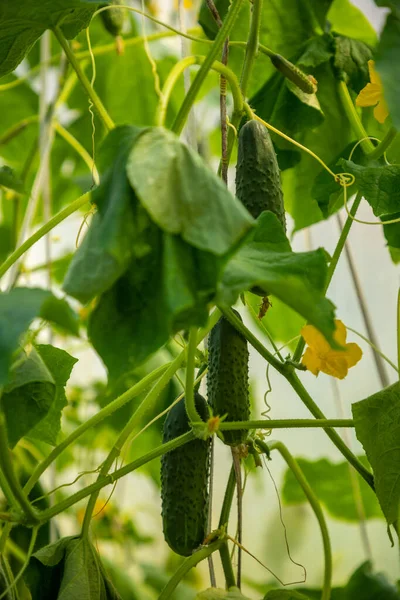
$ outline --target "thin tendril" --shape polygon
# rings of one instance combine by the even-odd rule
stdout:
[[[394,363],[381,351],[366,337],[360,333],[356,330],[346,325],[346,329],[347,329],[355,334],[362,339],[391,366],[397,373],[399,373],[398,369]]]
[[[93,109],[94,105],[90,97],[89,100],[89,107],[88,109],[91,116],[92,136],[92,183],[91,190],[96,186],[95,171],[95,135],[96,131],[95,122],[95,117]],[[96,63],[91,44],[89,29],[89,26],[86,30],[86,37],[87,41],[88,49],[90,56],[92,68],[92,77],[90,83],[93,89],[96,78]]]
[[[283,517],[282,505],[280,495],[275,481],[269,468],[266,458],[265,453],[263,456],[264,464],[267,470],[275,490],[279,508],[279,515],[280,519],[284,532],[285,543],[287,552],[289,559],[293,564],[302,568],[304,575],[304,582],[308,581],[307,580],[307,572],[306,567],[302,564],[295,561],[292,557],[289,544],[287,532],[287,528],[285,523]]]
[[[154,86],[156,94],[161,102],[163,98],[163,94],[161,89],[160,80],[157,70],[157,66],[155,61],[151,53],[146,33],[145,16],[146,18],[144,0],[141,0],[142,16],[142,30],[143,44],[145,52],[150,64],[154,82]]]

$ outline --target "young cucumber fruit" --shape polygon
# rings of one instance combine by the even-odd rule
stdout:
[[[161,487],[163,530],[165,540],[173,551],[182,556],[189,556],[205,540],[208,505],[208,488],[210,440],[196,439],[162,456],[161,465]],[[163,438],[164,443],[172,440],[190,430],[190,426],[183,399],[170,410],[164,423]],[[196,408],[203,420],[207,420],[209,416],[206,400],[196,392],[195,397]]]
[[[123,0],[114,0],[108,4],[101,4],[100,8],[107,6],[111,6],[116,7],[109,10],[106,10],[100,13],[103,24],[105,28],[109,33],[115,37],[121,35],[123,27],[125,14],[124,9],[118,8],[117,7],[124,4]]]
[[[248,375],[249,353],[246,338],[233,327],[225,317],[221,317],[210,333],[208,344],[209,358],[209,364],[207,376],[207,387],[208,401],[215,415],[226,416],[226,422],[233,421],[247,421],[250,416],[250,407],[248,383]],[[224,431],[224,442],[231,446],[236,446],[244,442],[248,435],[247,430],[237,430],[233,431]],[[238,312],[234,311],[237,317],[241,318]]]
[[[268,129],[261,123],[255,120],[250,120],[240,129],[238,147],[238,159],[236,169],[236,195],[255,219],[264,211],[268,210],[276,214],[286,232],[285,212],[280,177],[280,172],[275,152]]]

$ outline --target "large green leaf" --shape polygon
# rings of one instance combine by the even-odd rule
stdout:
[[[323,503],[330,514],[337,519],[354,522],[358,522],[360,517],[356,505],[348,462],[334,463],[326,459],[321,459],[314,461],[299,458],[298,462],[307,480],[319,499]],[[362,478],[357,477],[366,518],[384,518],[375,494]],[[299,504],[306,502],[306,497],[289,468],[285,474],[282,495],[284,502],[290,505]],[[363,457],[359,458],[363,462]]]
[[[34,554],[24,575],[32,595],[32,600],[75,600],[79,598],[86,598],[92,600],[122,600],[107,577],[99,556],[95,548],[87,539],[73,536],[64,538],[55,543],[41,549]]]
[[[365,43],[343,36],[335,36],[335,48],[334,65],[337,70],[339,77],[345,80],[352,89],[358,94],[369,81],[368,61],[372,58],[372,51]]]
[[[367,18],[362,10],[353,4],[352,0],[334,0],[327,15],[327,19],[334,31],[342,35],[359,40],[371,46],[375,45],[377,41],[376,31]]]
[[[92,197],[97,210],[87,234],[72,260],[63,285],[65,292],[83,302],[87,302],[97,295],[109,289],[128,267],[133,254],[147,252],[140,240],[141,219],[134,193],[129,184],[126,174],[126,165],[130,150],[138,134],[142,130],[131,126],[122,126],[113,130],[104,142],[99,159],[101,165],[109,165],[101,179],[101,184],[93,193]]]
[[[376,68],[381,78],[383,86],[385,99],[387,103],[393,124],[396,128],[400,128],[400,108],[398,100],[400,91],[400,84],[396,67],[397,62],[400,55],[400,10],[397,9],[397,13],[393,12],[389,14],[378,45],[376,60]]]
[[[45,0],[38,3],[34,0],[17,0],[10,2],[3,2],[0,8],[0,76],[7,74],[15,69],[46,29],[53,29],[57,26],[60,26],[65,36],[69,39],[74,37],[89,24],[92,15],[98,6],[97,0]]]
[[[352,405],[352,409],[357,437],[363,446],[373,470],[376,492],[383,512],[390,525],[399,519],[400,487],[400,450],[398,433],[400,424],[400,382],[394,384],[367,398]]]
[[[277,297],[319,329],[327,339],[332,340],[334,307],[332,303],[324,297],[324,291],[327,269],[325,252],[321,249],[312,252],[300,253],[293,253],[286,239],[281,225],[274,214],[266,211],[259,217],[257,227],[245,245],[233,256],[224,269],[218,295],[218,302],[231,306],[236,300],[239,294],[256,286]]]
[[[199,155],[182,143],[177,136],[163,128],[152,128],[143,132],[134,145],[130,155],[127,168],[130,182],[141,202],[157,225],[167,233],[181,235],[184,241],[199,249],[218,255],[226,254],[237,244],[253,224],[252,218],[239,201],[231,194],[223,183],[206,165]]]
[[[344,596],[343,600],[400,600],[400,594],[396,589],[386,578],[382,573],[373,573],[371,562],[365,562],[354,572],[348,582],[344,592]]]
[[[55,446],[61,427],[61,417],[63,408],[67,405],[67,400],[65,394],[65,387],[71,373],[73,367],[77,360],[65,351],[50,345],[37,345],[36,349],[52,376],[56,385],[56,392],[55,399],[51,405],[50,409],[44,418],[29,432],[28,437],[42,441]]]
[[[51,408],[56,396],[56,385],[51,373],[39,354],[32,348],[28,355],[23,351],[18,355],[14,365],[11,369],[9,382],[4,388],[2,399],[2,405],[5,415],[10,446],[14,446],[20,438],[28,434],[48,413]]]
[[[120,375],[124,370],[136,367],[162,346],[172,334],[181,329],[194,325],[200,326],[205,324],[208,314],[207,306],[215,294],[219,269],[219,262],[214,255],[194,249],[176,236],[172,236],[163,233],[152,223],[148,233],[148,243],[152,251],[140,258],[134,260],[125,274],[101,298],[90,318],[88,332],[93,345],[104,361],[110,373],[114,376]]]
[[[396,213],[400,208],[400,167],[396,165],[368,166],[357,165],[354,162],[342,159],[340,163],[344,171],[351,173],[355,176],[355,183],[357,187],[371,206],[375,215],[379,216]]]

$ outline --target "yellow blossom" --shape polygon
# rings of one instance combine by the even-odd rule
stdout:
[[[383,124],[389,113],[388,108],[383,93],[383,86],[379,74],[375,71],[374,64],[375,64],[373,60],[369,60],[368,65],[370,77],[370,81],[360,92],[356,99],[356,105],[362,107],[374,106],[374,116],[379,123]]]
[[[191,9],[193,6],[193,0],[183,0],[183,7],[186,9]],[[175,10],[177,10],[179,6],[179,2],[178,0],[174,0],[174,6]]]
[[[320,371],[340,379],[346,377],[349,368],[357,364],[362,356],[362,352],[359,346],[355,343],[346,343],[347,330],[341,320],[335,320],[336,327],[333,338],[345,350],[333,350],[322,334],[312,325],[307,325],[302,328],[301,333],[308,346],[302,358],[302,364],[317,377]]]

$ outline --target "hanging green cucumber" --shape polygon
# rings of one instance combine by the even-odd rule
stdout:
[[[279,168],[276,155],[268,129],[261,122],[254,120],[250,120],[240,129],[238,145],[238,159],[236,169],[236,195],[255,219],[264,211],[268,210],[274,213],[278,218],[286,232],[285,211],[284,207]]]
[[[105,28],[109,33],[115,37],[117,37],[121,35],[123,28],[125,15],[125,11],[120,8],[114,8],[112,9],[103,11],[100,14],[103,24]],[[114,0],[108,4],[101,4],[100,8],[107,6],[115,6],[117,7],[124,4],[123,0]]]
[[[182,556],[189,556],[204,540],[206,536],[207,513],[208,509],[208,487],[210,439],[206,440],[196,439],[162,456],[161,465],[161,487],[163,530],[165,540],[173,551]],[[163,443],[168,442],[189,431],[190,426],[185,407],[185,402],[182,400],[170,410],[164,424],[163,433]],[[200,394],[196,393],[195,398],[196,409],[204,421],[208,420],[209,414],[206,401]]]
[[[248,381],[248,374],[249,352],[246,338],[233,327],[225,317],[221,317],[210,333],[208,344],[209,358],[209,369],[207,375],[207,387],[208,401],[215,415],[223,416],[227,414],[226,421],[247,421],[250,416],[250,407]],[[244,442],[247,438],[248,434],[247,430],[239,430],[235,431],[224,431],[224,442],[231,446],[236,446]],[[241,320],[239,313],[234,311],[236,316]]]

